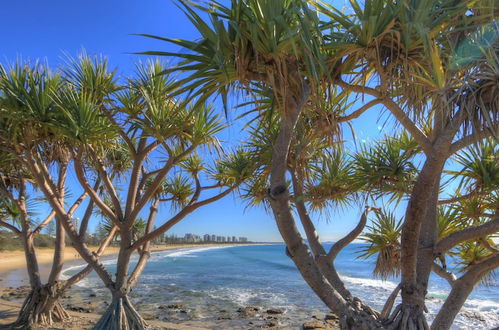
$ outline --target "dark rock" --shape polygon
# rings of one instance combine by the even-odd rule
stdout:
[[[90,295],[89,293],[89,297],[96,297],[96,294],[95,293],[91,293]]]
[[[266,327],[277,327],[278,325],[278,321],[274,320],[270,320],[266,323]]]
[[[219,320],[231,320],[231,317],[227,316],[220,316],[216,319]]]
[[[285,312],[281,309],[277,309],[277,308],[275,309],[267,309],[267,311],[265,311],[269,314],[282,314]]]
[[[187,311],[185,310],[181,310],[178,312],[185,314],[187,314]]]
[[[173,304],[167,305],[167,308],[172,309],[179,309],[184,308],[184,305],[179,303],[175,303]]]
[[[237,311],[240,313],[240,317],[246,318],[250,318],[255,317],[260,309],[259,307],[249,306],[245,307],[243,307],[238,309]]]
[[[330,314],[326,314],[325,319],[326,321],[331,320],[339,320],[339,319],[337,315],[333,313],[328,313]]]
[[[220,313],[225,313],[228,311],[224,310],[219,310]]]

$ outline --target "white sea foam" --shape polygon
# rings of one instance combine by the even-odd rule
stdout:
[[[71,276],[67,274],[67,272],[78,269],[82,269],[83,268],[87,265],[85,264],[81,264],[79,265],[75,265],[70,267],[64,268],[61,274],[61,280],[66,280],[70,278]]]
[[[262,291],[246,288],[220,288],[213,290],[208,291],[208,295],[212,298],[226,300],[233,302],[237,305],[242,307],[250,305],[255,304],[255,300],[259,300],[258,301],[257,305],[262,303],[267,306],[284,307],[288,307],[289,303],[284,294],[272,292],[271,289]]]
[[[353,277],[342,275],[340,275],[341,279],[345,281],[347,285],[352,285],[366,287],[376,289],[382,288],[383,289],[390,290],[394,290],[397,285],[398,284],[392,281],[387,281],[375,279],[363,278]]]
[[[192,258],[197,256],[194,255],[197,253],[202,252],[210,250],[222,249],[232,247],[230,246],[217,246],[213,247],[191,248],[160,251],[151,253],[151,261],[157,261],[166,258],[188,257]]]

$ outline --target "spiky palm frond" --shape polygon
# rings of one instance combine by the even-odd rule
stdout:
[[[412,143],[403,139],[399,141],[397,138],[387,138],[387,139],[377,142],[372,146],[362,147],[361,151],[354,156],[355,173],[353,177],[355,182],[364,185],[365,189],[376,195],[381,196],[388,194],[392,195],[392,200],[399,200],[405,196],[411,191],[411,187],[415,181],[418,172],[414,163],[414,157],[419,148],[411,149]]]
[[[188,51],[182,52],[172,52],[150,51],[142,54],[165,56],[171,56],[181,59],[178,65],[171,70],[189,72],[187,76],[178,82],[179,88],[178,93],[188,92],[193,97],[199,97],[199,102],[204,103],[209,96],[220,94],[225,104],[230,88],[238,84],[248,86],[251,82],[260,81],[272,86],[277,95],[291,95],[302,88],[302,77],[295,77],[296,73],[307,77],[310,83],[317,83],[327,71],[321,49],[322,41],[317,14],[309,6],[308,1],[294,0],[270,0],[231,1],[231,6],[227,7],[219,2],[212,2],[208,5],[180,0],[179,6],[202,36],[197,42],[146,35],[153,38],[172,43]],[[196,10],[208,15],[209,22],[205,22]]]
[[[93,144],[95,149],[100,145],[103,147],[113,144],[117,141],[117,134],[107,117],[99,110],[99,105],[94,102],[94,97],[88,94],[83,93],[78,93],[71,88],[60,89],[54,97],[58,113],[58,122],[53,124],[59,132],[73,143],[86,145]]]
[[[373,272],[375,276],[385,279],[391,276],[397,276],[400,272],[400,236],[402,228],[402,219],[397,220],[393,213],[376,212],[376,218],[372,220],[372,224],[366,227],[367,231],[359,238],[369,245],[360,249],[360,258],[367,258],[376,255],[376,264]]]
[[[190,199],[194,192],[193,183],[189,178],[179,174],[167,179],[164,184],[164,189],[163,193],[165,196],[165,198],[171,202],[171,207],[175,210],[181,209],[187,205]]]
[[[245,201],[248,207],[255,207],[262,206],[268,211],[270,206],[267,199],[268,195],[268,182],[266,176],[256,175],[249,178],[241,189],[240,197]]]
[[[217,161],[215,168],[211,172],[212,177],[221,185],[228,186],[238,185],[251,177],[254,172],[255,167],[255,163],[248,151],[240,148]]]
[[[106,58],[102,56],[90,56],[84,51],[76,57],[67,57],[66,64],[62,69],[62,75],[65,81],[79,94],[84,94],[86,99],[89,100],[98,107],[111,102],[111,95],[119,89],[116,80],[116,71],[109,71],[108,62]]]
[[[43,141],[54,141],[54,122],[57,122],[57,117],[58,113],[55,109],[55,105],[53,99],[53,92],[58,90],[61,85],[61,80],[59,76],[53,74],[44,66],[38,63],[31,66],[27,63],[17,63],[9,68],[0,65],[0,94],[1,104],[0,115],[2,122],[2,133],[4,141],[10,141],[13,143],[25,143],[28,141],[33,144]]]
[[[461,229],[462,229],[462,219],[460,213],[458,209],[454,207],[439,207],[437,210],[437,239],[440,240],[449,235]]]
[[[187,158],[181,163],[181,167],[189,173],[193,175],[195,175],[205,170],[206,168],[204,163],[202,159],[196,154],[197,155],[192,155]]]
[[[356,193],[360,190],[361,186],[351,182],[350,180],[354,173],[354,169],[350,160],[340,148],[324,154],[323,158],[318,161],[316,172],[316,179],[311,182],[306,182],[305,188],[306,200],[313,210],[323,210],[328,207],[340,208],[349,205],[356,200]]]
[[[488,139],[459,152],[455,157],[455,162],[463,168],[458,171],[448,171],[454,178],[459,180],[459,187],[466,187],[467,192],[490,192],[499,189],[499,150],[496,139]]]
[[[491,251],[478,242],[467,242],[457,246],[455,251],[452,253],[456,259],[455,263],[459,272],[465,272],[476,264],[485,260],[491,256]],[[493,279],[495,275],[494,271],[486,273],[482,278],[481,281],[482,284],[486,285],[490,284]]]

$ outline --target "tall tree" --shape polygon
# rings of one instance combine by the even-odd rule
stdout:
[[[385,107],[419,144],[425,157],[424,165],[413,186],[402,229],[401,256],[403,261],[401,270],[402,280],[401,292],[402,304],[392,318],[394,327],[427,327],[424,315],[424,302],[433,261],[439,255],[435,249],[437,242],[437,209],[442,171],[447,160],[458,151],[489,136],[497,137],[499,118],[498,104],[499,96],[496,76],[499,62],[497,54],[498,38],[497,26],[493,22],[497,9],[492,1],[474,1],[467,3],[456,1],[393,1],[371,0],[362,6],[356,1],[351,1],[354,12],[351,18],[340,13],[332,7],[324,4],[318,6],[321,12],[333,21],[339,22],[346,33],[342,35],[331,33],[332,39],[330,46],[337,59],[335,70],[337,84],[346,90],[368,95]],[[376,88],[358,83],[375,79]],[[440,327],[437,321],[434,327]]]
[[[488,61],[480,54],[454,65],[452,54],[464,37],[471,37],[479,24],[490,22],[495,13],[490,1],[465,3],[457,1],[393,1],[375,0],[366,2],[363,10],[357,1],[351,1],[354,12],[347,16],[328,4],[313,2],[322,15],[320,20],[308,1],[233,1],[230,7],[214,2],[207,6],[181,0],[179,4],[201,35],[199,42],[149,36],[175,44],[189,51],[183,53],[161,52],[144,52],[150,54],[173,56],[182,59],[175,70],[190,72],[179,84],[183,86],[178,92],[188,92],[201,100],[220,93],[225,101],[229,90],[242,87],[253,93],[257,88],[257,100],[268,97],[259,92],[269,90],[273,92],[272,103],[278,115],[279,126],[269,139],[273,146],[268,171],[270,177],[267,198],[274,213],[277,225],[286,244],[288,253],[309,285],[329,307],[340,315],[342,327],[359,329],[388,328],[428,328],[424,315],[424,297],[434,258],[432,247],[435,243],[436,213],[441,174],[446,160],[458,150],[493,134],[497,129],[497,101],[495,48],[487,48]],[[414,184],[402,231],[402,304],[388,321],[351,296],[338,279],[332,264],[338,251],[360,234],[366,221],[367,211],[363,216],[358,226],[327,253],[321,247],[304,204],[290,195],[286,176],[291,176],[293,187],[299,193],[301,177],[289,167],[293,157],[290,149],[300,118],[309,110],[320,113],[321,105],[336,102],[328,93],[332,86],[340,86],[345,92],[362,93],[372,96],[364,106],[344,116],[345,120],[356,118],[374,105],[383,104],[417,142],[425,154],[426,161]],[[310,251],[296,227],[292,211],[292,201],[296,203],[299,217],[310,242]],[[374,72],[380,85],[373,89],[368,83]],[[206,23],[197,13],[196,8],[208,15],[211,23]],[[337,127],[338,119],[331,116],[332,128]]]

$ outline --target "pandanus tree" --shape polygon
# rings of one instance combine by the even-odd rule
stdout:
[[[498,32],[494,19],[497,9],[491,1],[462,2],[458,1],[380,1],[374,0],[365,2],[363,7],[356,1],[350,1],[355,12],[350,16],[344,15],[332,7],[324,4],[317,5],[321,12],[332,21],[340,22],[344,35],[331,32],[331,49],[339,60],[336,64],[337,83],[344,89],[373,97],[371,101],[381,103],[411,135],[422,149],[425,159],[424,165],[414,183],[402,227],[401,246],[401,286],[402,306],[396,309],[390,318],[393,327],[429,328],[424,316],[424,303],[433,262],[439,255],[437,244],[437,210],[442,172],[445,163],[456,152],[489,136],[497,137],[498,125],[498,96],[497,73],[498,63],[497,50]],[[448,321],[444,324],[436,319],[433,328],[449,327]],[[498,231],[497,223],[492,218],[491,231]],[[371,86],[358,83],[371,80]],[[497,267],[497,263],[492,259],[488,261]],[[480,235],[479,230],[475,228],[476,235]]]
[[[326,305],[338,314],[344,327],[368,328],[379,327],[373,310],[363,305],[344,288],[330,260],[349,242],[350,236],[345,238],[328,256],[316,236],[310,219],[302,204],[298,202],[300,221],[308,225],[307,238],[313,242],[314,255],[299,233],[293,214],[287,180],[290,158],[289,150],[299,118],[305,111],[327,103],[324,97],[331,86],[326,60],[327,53],[323,47],[323,39],[317,14],[306,1],[256,1],[232,1],[230,9],[216,2],[206,6],[181,1],[180,6],[201,34],[201,39],[197,42],[150,36],[184,47],[185,53],[157,52],[145,52],[149,54],[175,56],[181,59],[175,70],[191,72],[178,83],[184,87],[178,91],[189,92],[191,97],[197,97],[201,100],[220,93],[225,100],[231,87],[244,88],[251,92],[256,88],[273,92],[272,100],[277,118],[277,126],[271,139],[270,163],[267,168],[269,181],[258,181],[259,187],[267,185],[265,199],[270,205],[280,232],[287,246],[287,253],[294,262],[305,280]],[[212,25],[206,23],[195,11],[196,7],[208,14]],[[345,115],[344,121],[357,116],[363,109]],[[331,117],[331,127],[336,127],[335,118]]]
[[[486,281],[497,266],[497,245],[493,240],[497,235],[497,201],[498,183],[497,142],[492,139],[466,149],[456,155],[448,165],[453,170],[445,170],[449,179],[440,187],[443,191],[447,185],[456,190],[447,197],[438,200],[436,220],[437,224],[435,253],[436,258],[432,259],[432,272],[446,280],[451,285],[451,290],[442,307],[437,312],[432,327],[437,329],[450,327],[474,287],[482,281]],[[391,194],[397,199],[410,197],[417,176],[416,165],[418,155],[411,149],[405,149],[409,144],[399,143],[391,138],[366,149],[355,157],[357,175],[366,185],[377,187],[373,195],[384,196]],[[362,257],[376,256],[376,267],[373,273],[382,278],[399,275],[401,271],[401,241],[402,219],[398,220],[391,213],[380,213],[360,238],[369,244],[362,251]],[[382,313],[386,318],[393,306],[393,302],[401,288],[400,284],[388,300]],[[392,164],[407,164],[399,167],[397,172]],[[392,186],[393,182],[404,182],[397,187]],[[395,163],[388,159],[397,159]],[[388,155],[398,155],[393,158]]]
[[[230,8],[215,1],[206,6],[180,0],[180,6],[202,36],[198,42],[150,36],[182,47],[184,52],[145,52],[151,54],[178,57],[180,61],[175,70],[190,72],[180,83],[183,87],[179,92],[188,92],[201,100],[219,94],[226,100],[229,89],[242,88],[253,92],[255,85],[262,85],[273,91],[275,108],[279,122],[275,135],[268,172],[270,176],[266,198],[272,208],[277,225],[286,244],[288,253],[309,285],[328,306],[340,315],[342,327],[359,329],[388,328],[428,328],[424,315],[424,298],[435,255],[436,208],[443,166],[448,158],[459,150],[493,134],[497,129],[497,58],[493,44],[481,50],[477,47],[456,65],[454,55],[459,48],[466,49],[483,40],[488,41],[495,32],[494,25],[488,25],[494,14],[492,2],[412,1],[367,1],[363,7],[355,1],[351,2],[354,12],[349,16],[324,3],[312,2],[321,13],[321,20],[308,1],[232,1]],[[327,254],[312,235],[307,235],[311,251],[303,241],[295,224],[287,181],[290,145],[300,117],[308,109],[318,109],[317,103],[328,103],[327,90],[336,85],[349,92],[371,95],[367,103],[344,118],[355,118],[374,105],[382,104],[415,140],[425,155],[425,164],[415,180],[402,230],[401,250],[402,266],[402,304],[386,320],[346,292],[330,264],[322,267],[321,260],[333,260],[339,249],[359,235],[366,220],[362,218],[358,226]],[[297,203],[298,216],[308,224],[306,209]],[[206,22],[196,13],[196,8],[208,15],[210,22]],[[258,182],[260,187],[267,182]]]
[[[59,108],[66,118],[60,130],[73,142],[71,147],[77,179],[96,207],[116,229],[120,239],[115,276],[111,275],[95,256],[90,256],[87,248],[79,242],[75,247],[95,271],[112,294],[112,302],[95,327],[97,329],[141,329],[148,326],[137,312],[129,299],[129,293],[136,284],[149,258],[149,242],[158,237],[198,208],[218,200],[232,192],[250,173],[250,164],[244,152],[223,156],[216,163],[215,167],[224,166],[230,171],[222,178],[207,172],[208,167],[195,156],[204,146],[216,152],[220,146],[215,134],[221,131],[225,126],[211,108],[202,104],[192,107],[172,97],[173,80],[162,73],[167,69],[158,62],[138,65],[136,77],[128,79],[120,91],[111,96],[113,88],[101,89],[101,84],[112,84],[111,73],[106,71],[105,62],[82,58],[65,71],[69,89],[62,92],[56,101]],[[106,149],[112,149],[118,142],[130,163],[130,168],[125,171],[126,180],[111,176],[110,167],[106,160]],[[154,226],[160,204],[169,204],[174,206],[171,217],[158,227]],[[141,214],[149,206],[149,210],[143,233],[135,230]],[[87,126],[94,117],[106,124],[100,127]],[[139,259],[132,269],[130,259],[134,252],[139,252]],[[97,180],[102,182],[103,195],[94,188]],[[103,139],[95,140],[99,133],[104,134]],[[174,173],[182,173],[182,178],[174,177]],[[61,211],[60,216],[67,218],[67,214]],[[203,183],[213,180],[210,185]],[[210,195],[202,199],[208,191]]]
[[[86,268],[65,281],[60,280],[63,264],[65,241],[65,231],[59,219],[54,219],[56,212],[52,209],[46,218],[36,227],[32,226],[29,214],[35,211],[28,204],[28,193],[39,195],[39,182],[32,173],[30,166],[36,162],[45,169],[44,176],[52,178],[54,197],[63,205],[67,204],[66,179],[69,163],[71,158],[63,140],[52,130],[57,116],[54,111],[53,93],[61,87],[62,83],[60,76],[51,74],[46,68],[40,65],[29,66],[20,63],[10,68],[0,67],[0,85],[1,147],[2,157],[0,193],[11,206],[17,215],[19,227],[13,224],[2,223],[22,238],[26,257],[27,268],[30,280],[31,290],[22,307],[18,319],[11,327],[29,327],[34,324],[50,324],[54,321],[65,321],[70,317],[58,301],[70,286],[76,283],[90,273],[90,268]],[[56,221],[55,246],[53,264],[46,284],[41,281],[34,242],[36,235],[52,221]],[[88,196],[84,192],[68,208],[67,215],[69,219]],[[87,208],[79,230],[85,231],[91,214]],[[100,255],[110,241],[106,238],[96,253]]]

